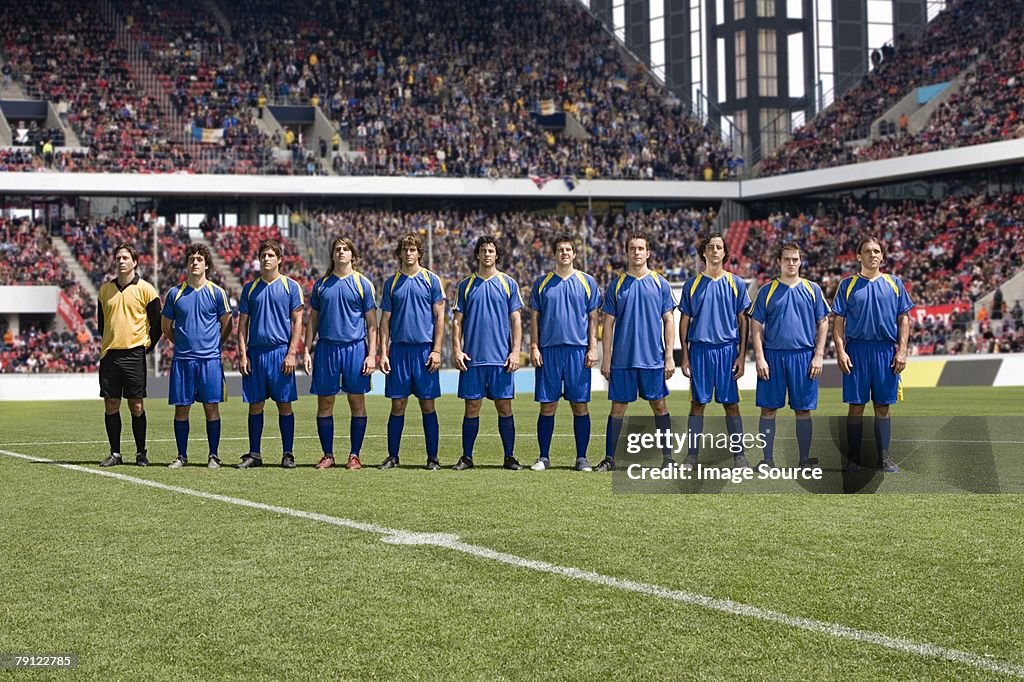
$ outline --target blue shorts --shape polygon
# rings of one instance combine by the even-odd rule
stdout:
[[[504,366],[492,365],[484,366],[470,366],[466,372],[461,372],[459,376],[458,391],[458,398],[472,400],[487,398],[492,400],[505,399],[511,399],[515,398],[513,374],[507,371]]]
[[[738,349],[735,343],[716,345],[693,342],[689,346],[689,357],[691,368],[690,390],[692,402],[707,404],[711,402],[713,397],[718,404],[735,404],[740,400],[737,382],[733,377],[733,366],[737,358]]]
[[[589,403],[591,398],[591,370],[585,367],[586,346],[558,345],[541,349],[543,364],[535,370],[535,401],[542,403],[558,402],[563,397],[573,403]]]
[[[412,394],[421,399],[434,399],[440,396],[439,372],[428,372],[427,365],[432,343],[410,344],[400,343],[391,345],[389,355],[391,370],[385,378],[385,396],[390,399],[405,398]]]
[[[877,343],[869,343],[848,341],[846,349],[853,365],[851,374],[843,376],[843,402],[850,404],[865,404],[870,401],[879,404],[886,405],[895,404],[902,396],[901,377],[892,370],[892,364],[895,352],[895,346],[889,342]]]
[[[247,354],[250,366],[250,374],[242,376],[242,393],[244,403],[260,403],[269,398],[278,403],[289,403],[298,400],[295,373],[284,374],[282,370],[283,361],[287,353],[288,346],[282,346],[273,349],[265,350],[248,349]]]
[[[314,350],[312,379],[310,393],[319,396],[333,396],[341,392],[348,394],[364,394],[369,392],[371,387],[370,377],[362,374],[363,365],[366,359],[367,349],[365,339],[349,343],[337,343],[321,339],[317,343]]]
[[[168,401],[170,405],[183,406],[190,405],[197,401],[203,404],[212,404],[226,401],[226,385],[220,358],[197,360],[173,359],[170,372]]]
[[[612,368],[610,374],[608,399],[614,402],[627,403],[635,401],[639,392],[639,397],[646,400],[656,400],[664,398],[669,394],[663,368],[634,368],[618,369]]]
[[[778,409],[784,406],[788,390],[790,408],[794,410],[813,410],[817,408],[818,390],[818,382],[808,376],[811,361],[813,357],[813,349],[801,350],[775,350],[765,349],[765,358],[769,367],[769,380],[757,379],[756,405],[761,408]]]

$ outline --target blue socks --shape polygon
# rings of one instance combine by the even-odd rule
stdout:
[[[438,461],[439,435],[439,424],[436,412],[431,412],[422,414],[422,419],[426,444],[427,457],[428,461]]]
[[[725,418],[727,431],[729,435],[730,447],[730,452],[736,457],[745,454],[742,442],[743,433],[742,420],[740,416],[727,416]],[[734,446],[734,436],[738,435],[740,440]]]
[[[591,423],[590,414],[579,416],[574,416],[573,424],[576,449],[576,459],[585,458],[587,455],[591,433]]]
[[[542,414],[538,416],[537,425],[537,432],[539,448],[539,457],[542,459],[549,459],[550,446],[553,435],[555,423],[555,419],[554,415],[544,415]]]
[[[763,455],[764,460],[771,462],[773,459],[773,451],[775,435],[775,428],[776,422],[774,418],[769,418],[761,417],[759,420],[759,433],[762,437],[764,442]]]
[[[322,417],[318,416],[316,419],[317,431],[323,454],[327,456],[333,456],[334,424],[333,415],[329,415]]]
[[[873,421],[875,442],[878,450],[878,454],[880,458],[887,454],[889,449],[891,436],[891,418],[881,418],[875,417]]]
[[[209,457],[218,458],[219,443],[221,434],[221,420],[219,419],[206,421],[206,428],[209,450]]]
[[[279,427],[281,432],[282,444],[284,453],[293,453],[295,425],[294,413],[287,415],[279,415]]]
[[[667,413],[663,415],[655,415],[654,420],[656,429],[661,432],[671,431],[671,419],[670,414]],[[668,460],[672,459],[672,448],[670,445],[666,445],[662,450],[663,460]]]
[[[849,449],[849,459],[859,462],[863,435],[863,423],[862,418],[848,418],[846,424],[847,438]]]
[[[614,460],[617,442],[623,425],[623,419],[609,416],[606,429],[606,448],[605,455],[607,459]]]
[[[249,453],[258,457],[261,451],[261,441],[264,422],[263,413],[256,414],[248,414]]]
[[[696,458],[699,452],[699,439],[694,437],[703,433],[704,419],[703,415],[689,415],[687,423],[689,434],[689,439],[688,456]]]
[[[393,414],[389,416],[387,427],[387,441],[388,457],[397,463],[399,459],[400,446],[404,425],[405,419],[404,415],[395,415]]]
[[[810,457],[810,452],[813,429],[813,424],[811,418],[802,419],[798,418],[795,424],[796,436],[798,445],[799,457],[799,463],[807,463]]]
[[[351,455],[359,456],[365,435],[367,424],[367,416],[352,416],[350,422]]]
[[[515,433],[514,416],[511,415],[506,417],[499,416],[498,421],[498,429],[502,442],[505,459],[513,458],[514,454]]]
[[[464,417],[462,425],[462,435],[463,457],[471,460],[473,456],[473,450],[479,429],[479,417],[474,418]]]
[[[189,434],[190,424],[188,419],[179,421],[176,418],[173,422],[173,427],[177,449],[177,458],[183,461],[187,461],[187,443]]]

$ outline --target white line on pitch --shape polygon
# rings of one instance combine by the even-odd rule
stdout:
[[[0,454],[33,462],[49,463],[67,469],[176,493],[328,524],[383,536],[381,540],[389,544],[435,546],[517,567],[561,576],[621,590],[700,607],[719,612],[775,623],[840,639],[872,644],[907,654],[949,661],[988,671],[1024,678],[1024,666],[974,653],[853,628],[839,624],[791,615],[742,603],[615,577],[523,557],[460,541],[456,535],[441,533],[424,533],[391,528],[334,516],[310,512],[161,483],[104,470],[56,462],[52,460],[0,449]]]

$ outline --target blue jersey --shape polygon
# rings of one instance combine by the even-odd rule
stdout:
[[[603,312],[616,318],[611,363],[611,369],[651,369],[664,367],[665,359],[664,329],[662,316],[674,308],[670,286],[665,278],[652,271],[639,278],[624,272],[610,284],[605,294]]]
[[[802,278],[791,287],[776,279],[760,287],[751,310],[751,317],[765,327],[764,348],[770,350],[805,350],[814,348],[816,339],[818,322],[828,315],[829,310],[820,287],[814,283]]]
[[[221,287],[209,282],[198,290],[193,288],[186,281],[166,293],[162,316],[174,322],[174,358],[186,360],[215,359],[220,358],[221,336],[220,318],[231,311],[226,293]]]
[[[686,281],[680,296],[679,311],[691,318],[685,342],[694,342],[718,345],[739,342],[738,315],[746,311],[750,306],[751,302],[747,293],[745,284],[740,278],[729,272],[725,272],[716,280],[702,273]]]
[[[832,310],[837,316],[846,318],[845,338],[850,341],[898,343],[897,317],[911,310],[914,306],[900,278],[895,276],[883,273],[871,281],[859,275],[844,278],[840,283],[833,302]]]
[[[301,289],[297,282],[280,274],[277,279],[268,284],[260,277],[246,284],[243,288],[239,303],[239,314],[249,316],[248,339],[248,347],[257,350],[267,350],[289,345],[291,337],[291,313],[295,310],[303,307],[303,298]]]
[[[539,334],[538,347],[545,348],[561,345],[588,346],[589,314],[601,305],[600,294],[595,279],[587,273],[576,271],[564,280],[553,271],[535,281],[531,293],[531,308],[539,312]]]
[[[411,277],[399,272],[385,280],[380,310],[391,313],[389,327],[391,343],[417,344],[432,343],[434,336],[434,326],[433,305],[444,300],[445,296],[441,282],[437,275],[426,269],[421,269],[419,273]]]
[[[365,320],[365,314],[369,311],[375,309],[375,295],[374,288],[370,280],[360,273],[355,271],[341,279],[332,273],[317,281],[311,292],[310,308],[318,313],[318,321],[317,332],[320,339],[336,343],[350,343],[366,339],[367,335]]]
[[[518,285],[515,280],[504,273],[499,272],[487,279],[474,274],[458,283],[454,311],[463,314],[463,352],[469,355],[471,366],[503,365],[512,351],[510,315],[523,307]]]

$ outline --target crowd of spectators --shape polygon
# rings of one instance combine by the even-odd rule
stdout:
[[[974,111],[976,97],[972,97],[970,120],[966,125],[967,130],[959,130],[963,121],[956,112],[938,119],[927,137],[927,147],[903,142],[884,141],[873,151],[858,152],[852,142],[868,138],[871,124],[905,95],[918,87],[950,81],[982,57],[987,57],[990,63],[1002,63],[1000,55],[1005,49],[1018,47],[1010,33],[1024,22],[1024,5],[1017,0],[959,0],[950,3],[918,37],[902,40],[866,75],[861,83],[847,91],[829,107],[793,133],[793,138],[762,161],[759,168],[760,175],[773,175],[853,163],[859,160],[977,143],[994,134],[1006,122],[997,120],[1004,111],[1019,109],[1019,98],[1014,99],[1014,87],[989,98],[980,111]],[[1004,137],[1016,134],[1017,126],[1010,125],[998,133]],[[1019,58],[1007,62],[1009,68],[1019,67]],[[984,130],[983,136],[974,135],[975,127]]]
[[[952,95],[935,110],[924,129],[914,135],[903,126],[898,127],[893,135],[885,136],[856,151],[857,160],[872,160],[900,156],[1024,137],[1024,30],[1017,28],[1012,31],[968,73],[960,90]]]
[[[11,77],[22,83],[28,94],[52,102],[89,152],[76,157],[68,156],[58,170],[118,172],[171,172],[189,167],[191,159],[180,143],[174,142],[172,136],[181,132],[166,130],[159,104],[136,85],[125,50],[118,46],[114,29],[101,14],[101,5],[87,0],[41,0],[31,3],[0,4],[0,49],[11,68]]]
[[[3,331],[4,342],[0,354],[1,371],[65,371],[70,368],[74,371],[88,371],[95,366],[99,346],[95,340],[96,330],[95,301],[77,281],[55,248],[47,228],[28,219],[12,220],[0,219],[0,285],[22,286],[39,285],[59,286],[85,323],[78,335],[59,335],[31,327],[15,337],[9,328]],[[52,368],[41,360],[52,359],[59,370]],[[26,363],[27,369],[19,368],[22,361]]]
[[[9,26],[1,49],[31,94],[59,103],[84,145],[92,148],[85,164],[60,164],[57,169],[156,172],[212,168],[214,172],[282,172],[282,165],[272,161],[273,140],[250,120],[251,112],[267,102],[307,103],[322,108],[355,155],[332,154],[337,171],[372,174],[514,177],[529,175],[648,179],[721,179],[742,169],[716,132],[688,114],[686,107],[644,71],[625,60],[614,40],[580,4],[551,1],[525,4],[507,0],[485,4],[448,0],[418,4],[358,0],[342,6],[321,1],[286,6],[272,0],[224,2],[232,29],[228,34],[205,3],[193,0],[168,5],[122,0],[113,3],[181,116],[196,127],[225,130],[223,146],[212,146],[218,162],[202,164],[185,147],[169,140],[183,131],[168,131],[159,103],[135,84],[126,55],[94,2],[43,0],[30,8],[12,7],[0,15],[0,25]],[[322,173],[314,140],[308,140],[288,172]],[[542,127],[535,114],[565,114],[570,126]]]
[[[28,327],[16,335],[9,329],[5,329],[0,335],[0,374],[9,373],[37,373],[88,372],[97,370],[99,361],[99,345],[93,341],[88,332],[78,336],[70,332],[47,331],[34,327]]]
[[[713,210],[680,209],[610,214],[598,213],[588,220],[587,215],[562,215],[519,212],[492,213],[481,211],[347,211],[313,216],[316,240],[326,245],[337,236],[352,235],[362,256],[356,267],[378,286],[398,268],[393,251],[400,237],[409,231],[421,234],[426,245],[428,230],[433,232],[432,249],[433,269],[449,289],[477,268],[472,256],[473,245],[478,237],[486,234],[496,236],[503,251],[499,267],[517,280],[526,299],[535,279],[552,269],[551,239],[563,232],[578,236],[578,265],[584,265],[603,287],[626,266],[625,240],[628,233],[636,230],[649,232],[652,242],[652,266],[673,279],[681,279],[696,270],[698,262],[696,252],[697,235],[714,224],[715,215]]]

